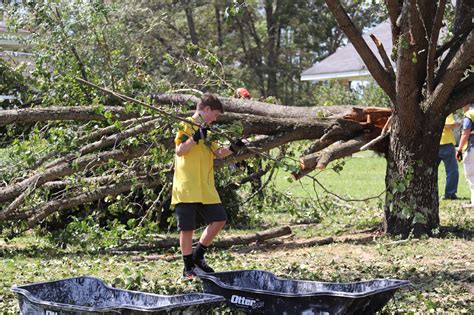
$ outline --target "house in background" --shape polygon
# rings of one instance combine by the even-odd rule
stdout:
[[[355,81],[366,81],[371,80],[371,76],[366,66],[350,41],[346,46],[338,48],[335,52],[323,60],[312,65],[312,67],[304,71],[301,75],[301,81],[318,81],[337,80],[341,82],[345,85],[350,86],[350,82]],[[386,20],[370,30],[363,34],[363,38],[378,59],[383,65],[383,62],[373,40],[370,38],[370,34],[374,34],[383,45],[389,57],[392,50],[392,35],[390,22]],[[394,67],[393,61],[392,66]]]
[[[29,34],[26,30],[20,30],[16,32],[12,32],[9,30],[7,22],[4,13],[3,3],[0,3],[0,58],[9,61],[16,63],[24,61],[25,62],[30,62],[29,57],[31,55],[25,52],[26,48],[22,43],[21,39]]]
[[[3,1],[0,5],[0,59],[2,59],[13,64],[26,63],[27,65],[26,72],[23,74],[28,75],[30,70],[34,69],[34,64],[32,61],[31,54],[25,52],[26,48],[22,43],[21,39],[29,34],[27,31],[21,30],[17,32],[12,32],[9,30],[7,22],[4,14]],[[0,102],[17,99],[16,95],[4,95],[0,94]]]

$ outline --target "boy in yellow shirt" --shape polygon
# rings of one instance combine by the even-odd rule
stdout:
[[[204,258],[204,254],[214,238],[220,231],[224,227],[227,217],[219,196],[215,187],[213,161],[215,157],[222,158],[232,154],[232,149],[220,147],[214,142],[208,141],[207,137],[209,132],[206,126],[213,123],[223,112],[222,103],[214,96],[210,94],[205,94],[197,106],[195,112],[192,117],[192,121],[202,127],[200,127],[186,123],[182,123],[175,139],[176,148],[175,165],[171,203],[176,206],[176,214],[180,236],[180,246],[184,263],[183,277],[191,279],[196,275],[195,266],[206,272],[214,272]],[[204,231],[195,249],[192,248],[192,239],[196,224],[196,214],[200,214],[208,225]]]

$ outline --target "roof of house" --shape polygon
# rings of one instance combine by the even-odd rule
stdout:
[[[304,71],[301,76],[301,80],[306,81],[312,81],[336,79],[347,79],[351,80],[365,78],[369,77],[370,75],[364,63],[352,44],[353,43],[348,43],[346,46],[338,48],[335,52],[323,60],[312,65],[312,67]],[[382,43],[386,52],[390,56],[392,48],[392,38],[390,21],[386,20],[367,32],[363,34],[363,38],[382,64],[382,61],[380,55],[373,41],[370,37],[370,34],[374,34]]]

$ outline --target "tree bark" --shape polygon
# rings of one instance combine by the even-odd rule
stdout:
[[[191,41],[194,45],[198,45],[199,43],[198,37],[195,26],[194,21],[192,7],[188,0],[181,0],[182,5],[183,5],[186,17],[189,30],[191,39]]]
[[[472,1],[458,0],[454,28],[455,32],[453,44],[448,47],[449,51],[445,56],[439,52],[435,53],[443,9],[444,1],[437,2],[426,0],[411,1],[387,0],[386,3],[391,21],[394,47],[397,51],[396,78],[394,82],[389,78],[375,58],[348,17],[339,1],[326,0],[327,5],[363,60],[372,75],[392,101],[392,112],[390,136],[387,158],[385,218],[385,232],[406,237],[411,234],[417,236],[430,233],[439,226],[439,212],[437,181],[437,161],[439,141],[446,116],[461,105],[461,98],[466,103],[471,102],[474,96],[472,80],[470,76],[460,83],[463,75],[473,62],[474,56],[474,42],[472,26],[472,11],[474,5]]]
[[[102,121],[106,121],[107,119],[104,115],[104,113],[108,112],[112,114],[112,119],[117,120],[124,120],[139,117],[139,113],[131,112],[126,112],[125,108],[117,107],[103,107],[103,113],[99,113],[98,108],[94,107],[87,107],[82,106],[78,107],[59,107],[35,108],[11,110],[4,110],[0,111],[0,126],[2,126],[14,123],[27,123],[47,121],[63,121],[67,120],[76,121],[89,121],[93,120]]]
[[[290,226],[285,226],[262,231],[258,233],[247,235],[230,237],[219,239],[213,242],[212,246],[218,248],[228,248],[235,245],[247,245],[256,242],[261,242],[266,240],[283,236],[288,235],[292,233]],[[148,244],[142,244],[127,246],[118,249],[114,249],[114,251],[127,251],[164,249],[179,246],[179,238],[167,237],[165,238],[159,239]]]
[[[215,0],[214,5],[216,21],[216,33],[217,31],[216,41],[218,46],[221,47],[223,44],[222,30],[221,15],[219,1],[217,0]]]
[[[273,4],[273,0],[266,0],[265,3],[266,20],[267,26],[267,34],[268,38],[267,45],[267,63],[266,65],[268,77],[267,78],[267,96],[273,96],[278,97],[277,92],[277,77],[278,61],[278,57],[276,49],[277,25],[278,13],[276,8],[274,12]],[[278,0],[277,2],[277,9],[278,7]]]
[[[390,147],[387,159],[387,166],[385,183],[386,187],[385,217],[384,226],[386,233],[407,237],[411,234],[418,236],[424,234],[433,235],[433,229],[439,227],[438,174],[438,146],[432,143],[439,143],[440,133],[445,122],[430,123],[420,117],[419,124],[424,128],[406,129],[401,122],[401,117],[395,116],[393,118],[390,141]],[[438,130],[438,132],[427,132],[427,130]]]

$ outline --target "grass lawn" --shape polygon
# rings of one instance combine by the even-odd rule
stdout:
[[[264,269],[286,278],[344,282],[378,278],[394,278],[410,280],[412,285],[406,289],[399,291],[383,310],[382,314],[474,314],[474,291],[473,278],[474,262],[472,234],[474,223],[474,210],[460,206],[462,201],[441,201],[440,215],[442,227],[437,237],[429,238],[400,240],[382,235],[376,230],[382,220],[383,211],[379,200],[352,203],[331,199],[333,206],[321,212],[321,223],[292,226],[293,236],[283,238],[278,242],[268,242],[256,245],[238,246],[225,250],[211,250],[208,256],[209,263],[218,270],[255,269]],[[190,282],[180,279],[182,264],[177,249],[162,252],[176,259],[145,260],[137,261],[136,254],[109,254],[97,251],[85,251],[78,247],[60,248],[33,233],[8,242],[0,239],[0,314],[18,314],[16,298],[10,291],[11,285],[44,281],[82,275],[96,276],[118,287],[164,294],[174,294],[201,290],[201,284],[198,280]],[[316,176],[327,188],[342,196],[363,199],[383,192],[385,165],[384,160],[367,152],[348,159],[340,175],[328,170]],[[275,186],[296,197],[314,196],[312,184],[305,179],[302,184],[286,182],[286,174],[280,171]],[[288,224],[291,218],[285,211],[263,213],[264,223],[272,226]],[[306,247],[293,246],[294,242],[331,235],[337,240],[329,245]],[[469,198],[469,192],[461,168],[459,196]],[[250,233],[256,231],[226,229],[221,236]],[[444,187],[444,169],[440,167],[440,187]],[[317,192],[321,195],[321,188],[317,188]]]
[[[384,191],[385,187],[385,182],[386,160],[371,151],[368,151],[356,154],[350,158],[345,159],[345,164],[341,172],[337,173],[331,169],[333,164],[332,162],[326,170],[311,173],[328,190],[346,198],[359,199],[363,199],[377,195]],[[276,186],[280,189],[293,193],[296,196],[306,197],[307,196],[313,197],[314,193],[312,179],[306,177],[298,182],[288,182],[290,175],[281,171],[276,181]],[[458,197],[465,199],[470,199],[470,194],[469,188],[464,176],[463,164],[459,162],[459,176]],[[445,171],[443,163],[440,163],[438,181],[440,187],[439,192],[440,197],[444,195],[445,179]],[[317,192],[321,193],[323,191],[321,187],[316,186]]]

